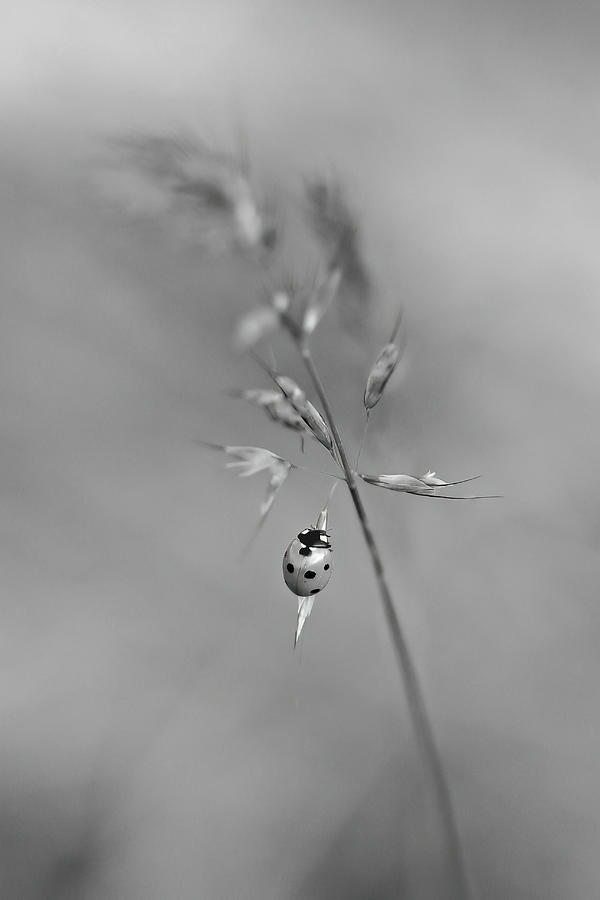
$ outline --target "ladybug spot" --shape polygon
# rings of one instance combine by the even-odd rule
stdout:
[[[289,573],[293,573],[294,572],[294,568],[293,564],[289,563],[287,565],[287,570]]]
[[[311,570],[307,570],[304,574],[304,577],[308,579],[312,579],[316,577],[316,572]]]
[[[330,567],[329,563],[324,565],[324,570],[327,571]]]
[[[299,553],[304,556],[310,556],[312,551],[310,547],[304,547],[300,548]]]
[[[311,595],[312,595],[316,594],[320,592],[320,589],[316,588],[310,591]]]

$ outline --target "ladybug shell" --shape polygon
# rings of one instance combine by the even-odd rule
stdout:
[[[332,551],[330,547],[307,547],[296,537],[289,545],[284,554],[283,561],[283,576],[286,584],[291,591],[298,596],[306,596],[318,594],[329,582],[332,572]]]

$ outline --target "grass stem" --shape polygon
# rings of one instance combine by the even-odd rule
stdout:
[[[404,685],[408,706],[424,766],[430,778],[445,838],[448,860],[452,870],[454,890],[447,893],[458,900],[475,900],[475,894],[470,879],[450,790],[426,706],[417,671],[402,627],[397,614],[386,578],[382,560],[356,481],[355,474],[349,464],[347,454],[339,433],[332,410],[319,375],[306,342],[297,341],[305,367],[317,393],[328,421],[344,473],[346,482],[372,562],[387,625]]]

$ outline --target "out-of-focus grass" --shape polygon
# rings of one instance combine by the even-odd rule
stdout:
[[[236,103],[244,110],[258,169],[293,189],[300,174],[332,166],[345,177],[363,214],[366,249],[378,289],[373,334],[363,345],[332,335],[332,317],[317,336],[314,351],[347,433],[359,438],[363,376],[402,299],[406,303],[407,369],[377,409],[363,463],[372,471],[438,471],[447,479],[480,471],[488,490],[506,495],[492,504],[451,504],[365,491],[401,611],[415,648],[482,895],[587,900],[598,893],[597,855],[600,718],[595,696],[598,677],[598,361],[597,158],[595,7],[553,4],[439,5],[433,15],[409,5],[182,4],[168,12],[131,3],[98,7],[61,3],[17,13],[6,33],[1,172],[0,484],[1,658],[0,891],[6,897],[256,897],[393,896],[403,882],[415,897],[444,896],[437,832],[360,540],[341,493],[332,510],[337,575],[311,617],[300,652],[292,655],[293,601],[280,580],[280,556],[290,536],[313,518],[328,486],[294,472],[250,558],[238,554],[254,524],[262,485],[236,481],[193,444],[193,438],[266,445],[293,456],[297,443],[221,390],[262,381],[255,367],[229,353],[230,327],[260,289],[248,265],[214,261],[165,240],[157,229],[126,227],[98,205],[87,187],[85,166],[102,132],[195,125],[210,137],[228,135]]]

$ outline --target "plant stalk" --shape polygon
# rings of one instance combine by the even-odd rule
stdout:
[[[344,473],[346,482],[363,534],[371,559],[389,632],[404,685],[407,702],[424,765],[432,782],[439,815],[443,828],[446,842],[448,859],[452,870],[457,900],[474,900],[475,894],[470,879],[450,790],[434,735],[416,668],[402,627],[395,609],[377,544],[357,486],[355,475],[349,464],[347,454],[340,436],[331,407],[309,349],[305,342],[297,341],[304,364],[320,400],[330,427]]]

